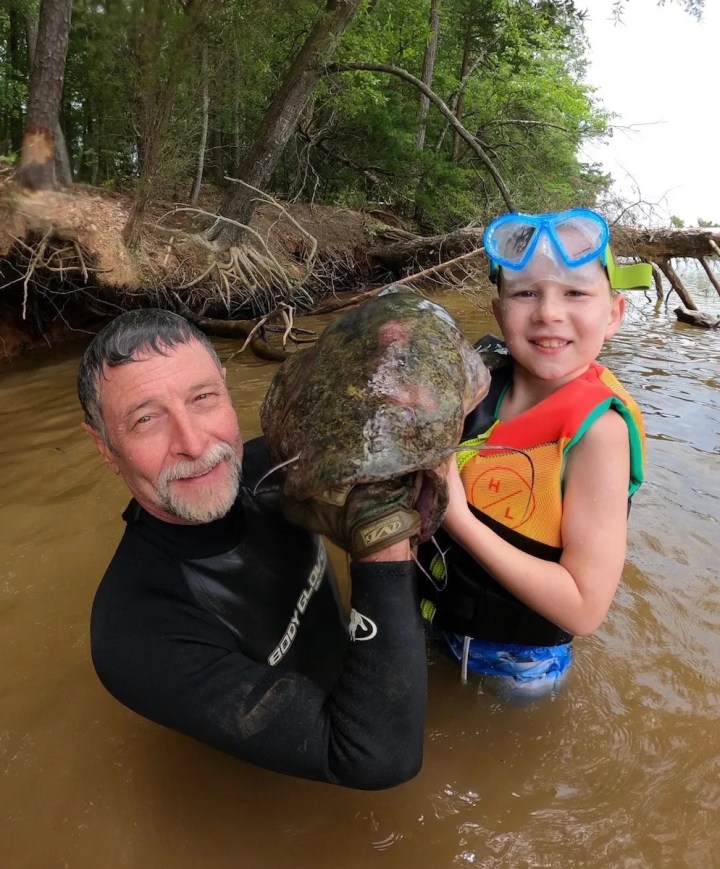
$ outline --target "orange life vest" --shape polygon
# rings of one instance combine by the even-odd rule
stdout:
[[[469,447],[457,455],[466,496],[474,514],[503,538],[524,551],[543,559],[558,562],[562,553],[561,525],[562,521],[563,475],[566,454],[601,414],[611,409],[619,412],[627,424],[630,449],[629,498],[643,482],[645,459],[645,427],[637,404],[607,368],[593,362],[589,370],[513,420],[498,422],[496,413],[512,377],[511,365],[492,370],[490,394],[467,417],[462,445]],[[439,628],[495,642],[534,645],[550,645],[569,642],[573,636],[544,618],[514,597],[441,529],[435,537],[443,556],[431,542],[419,547],[419,560],[435,580],[421,579],[423,616]],[[496,448],[478,450],[479,445]]]
[[[566,454],[598,417],[610,409],[619,412],[627,424],[630,448],[630,475],[628,497],[632,495],[643,482],[645,458],[645,428],[638,406],[610,371],[594,362],[585,373],[567,384],[527,411],[506,422],[495,421],[489,429],[463,440],[462,446],[475,447],[482,444],[485,449],[460,452],[457,458],[468,502],[485,515],[533,540],[555,547],[562,547],[561,531],[564,469]]]

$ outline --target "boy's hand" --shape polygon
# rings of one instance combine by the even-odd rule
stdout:
[[[446,480],[448,485],[449,502],[442,525],[450,534],[460,520],[466,516],[469,511],[466,495],[457,465],[455,454],[449,457],[445,465]]]

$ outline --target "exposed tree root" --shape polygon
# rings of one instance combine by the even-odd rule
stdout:
[[[186,291],[202,285],[205,292],[209,291],[220,299],[228,315],[247,309],[266,314],[282,303],[293,304],[301,297],[310,308],[313,300],[302,285],[311,273],[317,242],[311,236],[310,252],[303,264],[303,270],[298,274],[283,266],[259,233],[250,227],[244,227],[258,245],[259,249],[249,244],[223,249],[208,241],[204,234],[187,232],[165,226],[159,222],[151,225],[152,231],[169,237],[168,247],[176,247],[180,259],[189,245],[196,247],[196,256],[204,258],[205,264],[201,270],[189,279],[173,282],[173,291]],[[182,206],[167,212],[161,219],[180,214],[190,214],[212,220],[214,226],[223,221],[241,227],[237,222],[200,208]],[[286,210],[276,203],[286,215]],[[297,222],[289,218],[296,227]]]
[[[271,361],[282,361],[288,356],[286,348],[288,340],[295,344],[314,343],[317,339],[316,333],[303,329],[296,328],[293,321],[295,312],[293,307],[283,303],[275,310],[256,320],[224,320],[216,318],[198,316],[189,310],[177,293],[174,293],[178,312],[196,325],[206,334],[217,337],[245,338],[243,345],[225,360],[229,361],[248,347],[260,358]],[[267,340],[267,333],[282,331],[282,348],[271,347]],[[280,329],[268,325],[273,319],[283,319],[283,325]]]

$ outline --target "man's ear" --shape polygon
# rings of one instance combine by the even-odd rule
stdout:
[[[612,304],[609,321],[605,333],[605,341],[613,336],[621,325],[624,317],[626,306],[626,299],[621,293],[615,293],[612,298]]]
[[[119,475],[120,471],[115,458],[115,455],[99,432],[87,423],[83,421],[82,427],[88,434],[94,442],[103,459],[108,466],[114,473]]]

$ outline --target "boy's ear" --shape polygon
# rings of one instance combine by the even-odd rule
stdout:
[[[493,297],[491,300],[492,311],[498,325],[502,329],[502,308],[501,303],[499,297]]]
[[[609,321],[605,333],[605,340],[607,340],[615,334],[623,320],[626,308],[626,299],[621,293],[615,293],[612,298],[612,304]]]
[[[83,421],[82,427],[88,434],[94,442],[103,459],[112,472],[119,475],[120,471],[114,454],[99,432],[87,423]]]

